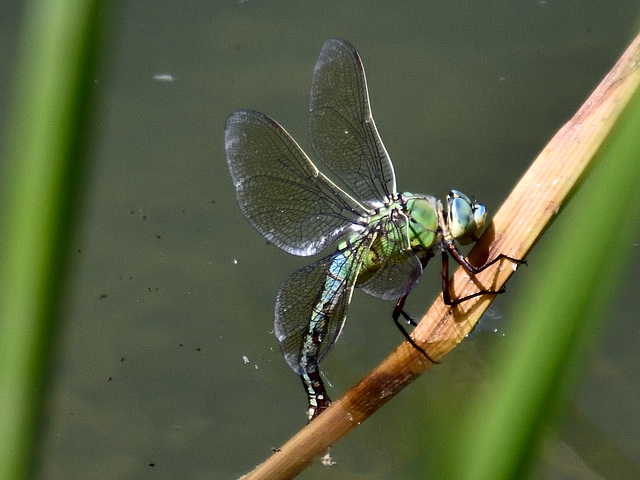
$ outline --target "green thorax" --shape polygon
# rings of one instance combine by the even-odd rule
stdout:
[[[431,196],[419,196],[405,193],[396,201],[380,209],[369,220],[369,227],[366,233],[355,235],[346,243],[341,244],[341,248],[361,235],[366,235],[369,240],[369,248],[363,255],[357,283],[364,283],[381,268],[386,265],[402,262],[406,255],[407,250],[411,250],[420,257],[425,254],[430,254],[434,247],[439,245],[441,238],[441,229],[439,229],[438,211],[442,209],[441,203]]]

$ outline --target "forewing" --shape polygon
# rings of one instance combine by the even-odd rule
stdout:
[[[361,205],[340,189],[318,170],[288,133],[276,122],[263,114],[252,111],[238,111],[228,117],[225,130],[225,144],[228,164],[235,188],[239,205],[246,218],[267,239],[287,252],[298,255],[311,255],[320,251],[339,236],[362,216],[367,213]]]
[[[346,317],[346,310],[350,302],[361,261],[362,255],[368,248],[364,240],[343,251],[339,251],[299,270],[284,281],[278,294],[275,310],[275,333],[287,362],[296,373],[301,374],[315,370],[318,365],[335,343],[344,325]]]
[[[339,39],[333,39],[325,42],[316,64],[312,82],[309,127],[311,143],[324,164],[351,189],[359,200],[371,203],[380,202],[387,203],[396,192],[395,176],[393,166],[376,128],[371,112],[365,74],[361,60],[355,49],[346,41]]]

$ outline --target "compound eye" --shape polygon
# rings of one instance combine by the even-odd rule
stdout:
[[[454,239],[461,241],[473,230],[475,225],[473,211],[471,205],[466,199],[459,197],[449,197],[448,202],[448,219],[450,232]]]
[[[451,236],[461,244],[469,244],[476,240],[479,236],[485,224],[487,214],[486,209],[483,205],[474,201],[462,193],[452,189],[447,198],[448,211],[447,216],[448,224]]]
[[[474,221],[475,225],[475,229],[474,234],[475,232],[478,236],[484,227],[486,221],[487,213],[485,206],[481,204],[474,202],[472,206]]]

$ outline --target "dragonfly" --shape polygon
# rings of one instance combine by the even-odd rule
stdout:
[[[310,98],[309,133],[312,146],[322,163],[346,188],[340,187],[320,171],[283,127],[267,115],[249,110],[236,111],[227,118],[225,129],[225,145],[228,165],[241,211],[252,226],[270,242],[288,253],[300,256],[313,256],[335,243],[335,251],[292,274],[282,284],[276,298],[274,331],[287,364],[300,376],[308,397],[307,417],[312,420],[331,404],[318,367],[335,344],[343,328],[354,288],[359,288],[375,298],[397,301],[392,317],[409,342],[435,363],[411,338],[399,321],[400,317],[415,325],[404,309],[405,299],[420,279],[429,260],[438,253],[442,255],[443,295],[446,304],[454,305],[480,295],[502,292],[483,290],[454,300],[449,293],[448,258],[449,254],[473,276],[501,259],[522,262],[502,254],[480,267],[473,267],[456,246],[472,244],[477,240],[486,222],[487,212],[484,206],[457,190],[451,190],[444,204],[433,196],[397,192],[394,168],[373,120],[363,64],[354,47],[341,38],[325,41],[314,69]]]

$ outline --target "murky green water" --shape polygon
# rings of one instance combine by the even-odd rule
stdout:
[[[244,2],[123,2],[116,23],[110,26],[109,61],[97,79],[101,96],[90,180],[83,203],[81,228],[73,244],[76,252],[66,292],[65,323],[59,344],[42,453],[41,478],[158,479],[235,478],[263,460],[305,423],[305,397],[299,381],[284,362],[272,333],[274,297],[283,278],[309,262],[270,247],[246,222],[237,207],[224,155],[223,126],[227,114],[242,107],[263,111],[278,120],[310,154],[306,133],[308,95],[314,62],[324,40],[339,35],[358,47],[366,68],[374,117],[395,165],[399,190],[443,195],[454,187],[482,199],[492,214],[550,137],[577,109],[635,35],[638,2],[459,2],[294,2],[255,0]],[[522,269],[492,308],[492,318],[430,373],[421,378],[332,450],[337,464],[328,471],[317,464],[301,478],[422,478],[430,449],[446,431],[446,420],[465,407],[465,399],[492,377],[485,361],[496,342],[508,341],[511,319],[503,315],[513,298],[527,289],[527,269]],[[640,385],[637,366],[640,361],[638,278],[631,276],[628,289],[616,301],[607,333],[574,399],[573,416],[613,442],[634,463],[640,466]],[[386,311],[393,306],[356,292],[345,332],[323,367],[335,398],[361,378],[402,340]],[[550,444],[548,466],[557,478],[599,478],[574,440],[580,428],[570,423]],[[428,308],[439,289],[438,265],[433,265],[407,305],[417,318]],[[15,46],[15,7],[2,6],[11,27],[1,31],[8,62]],[[419,429],[433,423],[435,435],[425,438]],[[544,239],[528,259],[532,268]],[[638,270],[640,254],[630,260]]]

